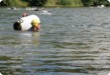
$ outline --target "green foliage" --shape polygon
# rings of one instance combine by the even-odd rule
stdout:
[[[3,1],[0,5],[14,6],[84,6],[82,5],[87,6],[95,6],[103,4],[103,5],[110,6],[110,3],[106,0],[3,0]]]
[[[46,4],[46,6],[61,6],[72,7],[79,6],[83,6],[82,2],[80,1],[82,0],[48,0]]]
[[[10,6],[27,6],[27,3],[25,1],[17,0],[3,0],[5,5]]]
[[[108,4],[109,6],[109,2],[106,0],[82,0],[82,2],[84,5],[85,6],[92,6],[103,5],[101,4],[106,5]]]
[[[46,0],[31,0],[29,2],[31,7],[32,6],[44,6],[44,4],[48,1]]]
[[[71,0],[70,0],[71,4],[71,6],[77,6],[75,7],[79,6],[83,6],[82,1],[80,0],[73,0],[75,1]]]
[[[66,6],[64,5],[71,5],[71,1],[69,0],[58,0],[60,1],[56,3]]]
[[[89,6],[93,4],[93,0],[82,0],[82,2],[84,5],[85,6]]]

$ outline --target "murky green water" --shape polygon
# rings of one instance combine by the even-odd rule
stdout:
[[[54,15],[50,15],[42,14],[42,12],[34,11],[27,11],[23,9],[19,10],[9,10],[4,8],[0,8],[0,60],[0,72],[4,75],[106,75],[109,73],[110,69],[110,8],[55,8],[47,9]],[[14,31],[13,28],[13,23],[20,18],[22,13],[26,11],[29,14],[34,14],[39,16],[42,22],[41,31],[39,32],[31,33],[33,32],[28,32]]]

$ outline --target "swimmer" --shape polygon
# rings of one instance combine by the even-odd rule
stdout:
[[[31,26],[31,31],[35,32],[39,30],[40,30],[40,21],[36,19],[35,19],[33,20],[32,20],[31,24],[32,28]]]

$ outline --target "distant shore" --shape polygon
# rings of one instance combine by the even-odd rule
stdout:
[[[54,7],[92,7],[90,6],[96,7],[102,5],[107,6],[105,7],[110,7],[110,2],[106,0],[105,1],[97,0],[98,1],[90,0],[91,1],[83,0],[39,0],[41,1],[37,0],[28,0],[30,1],[24,0],[3,0],[0,4],[0,6],[15,7],[51,7],[49,8]]]

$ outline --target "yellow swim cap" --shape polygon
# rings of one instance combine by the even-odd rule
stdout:
[[[40,22],[40,20],[38,19],[33,19],[31,23],[32,26],[38,26]]]

